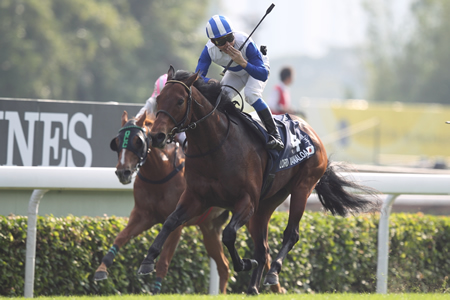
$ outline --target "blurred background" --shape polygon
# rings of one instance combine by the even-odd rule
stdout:
[[[450,125],[444,124],[450,117],[450,2],[446,0],[271,0],[206,0],[186,1],[164,0],[66,0],[1,0],[0,5],[0,98],[20,98],[143,103],[151,95],[156,78],[167,71],[170,64],[179,69],[194,71],[198,57],[206,42],[205,24],[213,14],[223,14],[231,19],[236,29],[250,33],[272,3],[276,6],[254,33],[253,38],[258,45],[267,45],[271,63],[271,74],[264,93],[269,93],[279,80],[279,72],[284,65],[294,68],[294,80],[290,88],[293,108],[304,116],[322,138],[332,158],[361,165],[417,168],[439,170],[447,169],[450,163]],[[212,67],[208,75],[219,80],[220,68]]]

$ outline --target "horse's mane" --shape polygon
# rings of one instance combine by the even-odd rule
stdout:
[[[198,89],[202,94],[211,104],[215,106],[218,98],[222,90],[222,86],[220,82],[211,80],[207,82],[204,81],[203,77],[201,77],[194,82],[194,87]],[[218,110],[224,112],[224,111],[231,112],[237,109],[232,102],[230,97],[227,92],[222,94],[221,102],[219,105]],[[175,75],[173,79],[176,80],[182,81],[188,78],[195,73],[182,70],[178,70]]]

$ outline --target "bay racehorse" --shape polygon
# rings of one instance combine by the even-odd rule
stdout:
[[[135,172],[138,172],[133,189],[135,203],[130,215],[128,223],[125,229],[121,231],[115,239],[112,247],[103,259],[94,276],[94,280],[102,280],[107,278],[107,268],[111,266],[114,258],[118,251],[122,247],[132,238],[149,229],[156,224],[162,224],[174,210],[179,199],[186,186],[184,174],[184,155],[177,143],[169,145],[164,149],[151,148],[147,136],[152,123],[150,119],[146,119],[146,113],[138,119],[129,119],[125,111],[122,116],[122,126],[117,137],[112,140],[110,145],[112,150],[118,152],[118,162],[116,168],[116,173],[121,183],[126,184],[130,183]],[[203,235],[203,241],[208,255],[215,260],[220,278],[219,286],[220,292],[225,293],[229,274],[228,261],[223,251],[221,240],[222,228],[228,218],[229,212],[221,208],[216,207],[209,210],[202,216],[197,216],[187,221],[185,225],[198,225]],[[156,267],[156,281],[152,290],[154,294],[159,293],[162,279],[166,276],[170,262],[173,256],[181,235],[182,227],[179,227],[170,234],[164,244],[164,252]]]
[[[380,206],[377,198],[354,193],[345,188],[349,188],[373,195],[374,191],[336,173],[336,166],[329,161],[323,144],[311,126],[299,117],[291,116],[294,126],[307,135],[314,150],[313,155],[295,166],[278,171],[268,190],[262,192],[265,170],[269,162],[269,153],[265,148],[265,144],[239,116],[240,112],[235,107],[218,82],[206,82],[196,73],[181,71],[175,72],[174,68],[170,66],[167,83],[157,98],[157,114],[150,133],[153,146],[163,148],[170,139],[178,132],[186,131],[187,140],[185,174],[187,185],[174,212],[169,216],[141,264],[137,274],[149,274],[154,268],[154,261],[161,252],[161,248],[169,235],[187,221],[202,214],[211,207],[220,207],[232,211],[232,217],[223,232],[222,241],[229,251],[235,272],[253,270],[246,294],[258,294],[264,266],[270,259],[268,241],[268,223],[275,209],[291,194],[288,223],[285,229],[282,244],[264,279],[264,285],[277,285],[283,261],[299,238],[299,223],[304,212],[307,200],[314,188],[324,208],[334,214],[343,215],[374,210]],[[235,246],[237,230],[247,223],[254,245],[253,258],[241,258]]]

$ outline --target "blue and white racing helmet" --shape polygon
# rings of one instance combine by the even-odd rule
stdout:
[[[209,39],[216,39],[226,35],[232,33],[233,31],[231,24],[225,16],[217,15],[212,16],[206,25],[206,32]]]

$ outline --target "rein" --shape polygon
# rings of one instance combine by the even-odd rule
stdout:
[[[186,150],[186,147],[187,139],[183,142],[182,149],[185,156],[191,158],[197,158],[206,156],[211,154],[215,152],[221,148],[227,139],[229,134],[230,126],[230,118],[227,113],[226,115],[228,122],[228,124],[225,138],[222,141],[219,145],[209,151],[205,152],[207,153],[202,153],[194,155],[188,155],[185,150]]]
[[[222,85],[222,87],[227,87],[234,90],[239,96],[241,100],[241,104],[239,105],[239,103],[236,101],[231,102],[236,106],[237,105],[241,106],[240,107],[239,110],[241,112],[243,112],[244,104],[244,100],[242,96],[238,90],[232,86],[228,85]]]
[[[185,162],[182,162],[180,165],[176,166],[177,156],[177,154],[179,146],[177,145],[175,150],[174,153],[174,160],[173,164],[174,170],[165,177],[163,179],[154,181],[146,178],[141,174],[140,169],[137,174],[139,178],[143,181],[147,183],[154,184],[162,184],[168,181],[173,178],[176,174],[184,168]]]

